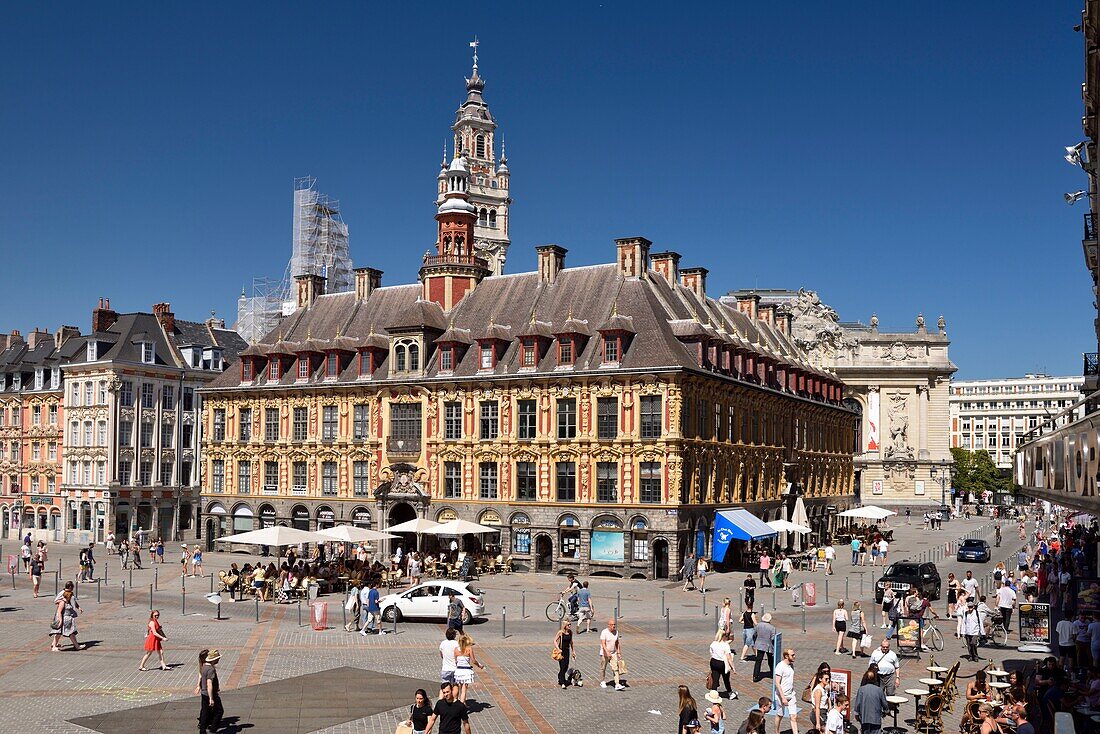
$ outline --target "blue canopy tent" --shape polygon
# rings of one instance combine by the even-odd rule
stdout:
[[[730,542],[734,540],[749,541],[775,537],[779,534],[764,522],[743,508],[733,508],[717,511],[713,531],[711,554],[712,562],[721,563],[725,558]]]

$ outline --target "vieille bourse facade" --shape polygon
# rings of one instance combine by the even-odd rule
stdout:
[[[437,254],[426,258],[418,284],[381,287],[379,270],[360,268],[355,293],[324,295],[321,277],[298,277],[298,309],[271,335],[242,352],[240,371],[229,370],[204,389],[203,524],[208,548],[222,535],[280,523],[311,529],[341,522],[384,529],[416,516],[442,521],[457,517],[499,527],[501,552],[523,568],[667,578],[690,549],[708,552],[715,509],[741,505],[766,520],[789,515],[790,484],[800,487],[815,529],[824,529],[851,500],[855,415],[841,405],[843,384],[832,374],[809,366],[787,334],[790,323],[772,309],[732,308],[705,296],[705,268],[679,270],[677,253],[650,254],[645,238],[617,239],[617,263],[566,270],[564,248],[540,246],[538,272],[492,277],[483,259],[446,248],[457,216],[441,211]]]

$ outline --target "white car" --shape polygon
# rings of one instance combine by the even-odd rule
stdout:
[[[446,620],[450,594],[454,593],[464,606],[462,620],[464,624],[470,623],[473,619],[487,616],[483,592],[467,582],[447,580],[433,580],[413,587],[403,592],[386,595],[379,600],[382,618],[387,622],[409,618]]]

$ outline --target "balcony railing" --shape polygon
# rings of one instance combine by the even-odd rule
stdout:
[[[390,437],[387,442],[387,449],[389,454],[404,456],[418,456],[421,451],[421,442],[419,438],[402,438]]]
[[[1100,354],[1096,353],[1083,353],[1083,376],[1087,377],[1100,375]]]
[[[483,268],[487,268],[488,264],[486,260],[471,254],[457,255],[459,254],[445,254],[443,255],[425,255],[423,262],[424,266],[445,265],[471,265]]]

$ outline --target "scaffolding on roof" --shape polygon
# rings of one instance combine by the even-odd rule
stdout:
[[[342,220],[338,201],[315,190],[316,179],[310,176],[294,179],[294,207],[292,245],[292,256],[288,267],[286,280],[290,283],[296,276],[305,274],[320,275],[325,278],[325,293],[336,293],[350,291],[355,287],[348,242],[348,227]]]
[[[253,279],[250,297],[243,288],[238,301],[238,316],[235,329],[249,344],[258,341],[275,329],[283,315],[283,305],[289,295],[286,281],[272,278],[261,277]]]

